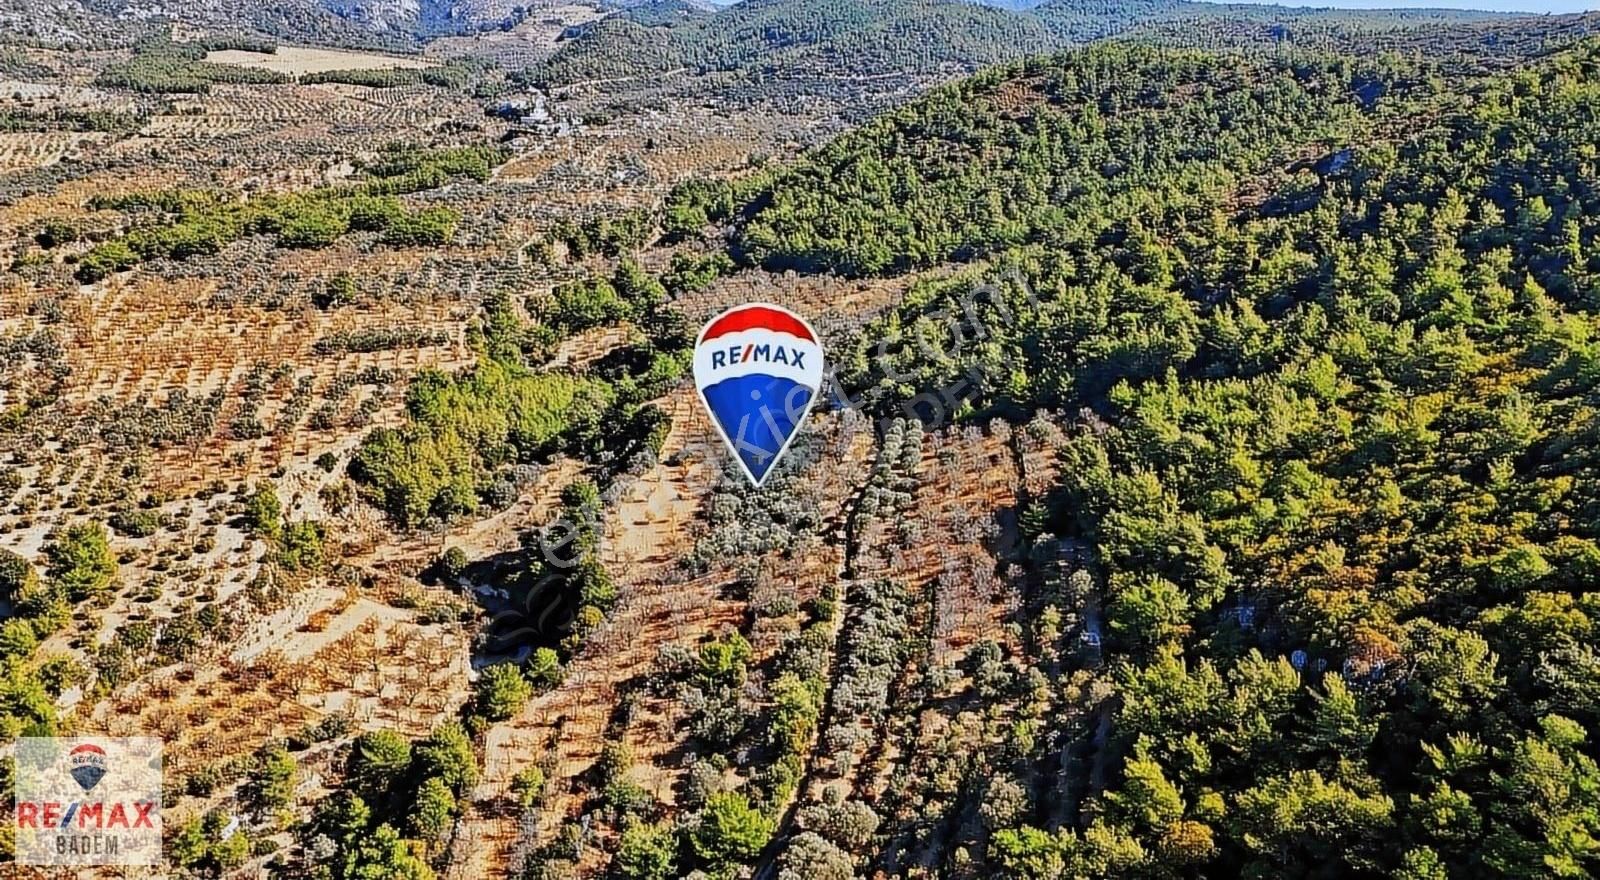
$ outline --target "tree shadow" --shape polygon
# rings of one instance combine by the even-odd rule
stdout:
[[[485,614],[485,622],[474,643],[472,662],[475,669],[503,661],[523,662],[538,648],[559,649],[563,641],[574,631],[579,605],[578,591],[571,586],[571,569],[548,565],[525,547],[484,557],[471,562],[451,577],[434,567],[424,574],[461,590]]]

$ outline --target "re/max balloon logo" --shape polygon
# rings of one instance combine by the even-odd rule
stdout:
[[[755,303],[734,307],[715,317],[702,329],[695,346],[693,371],[697,389],[716,427],[744,473],[759,488],[797,435],[821,387],[823,375],[823,352],[817,335],[803,318],[779,306]]]

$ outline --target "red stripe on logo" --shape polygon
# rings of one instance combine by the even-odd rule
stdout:
[[[762,329],[789,334],[804,340],[815,342],[815,338],[802,322],[788,313],[762,306],[750,306],[732,311],[719,318],[710,325],[700,338],[702,342],[728,334],[750,329]]]

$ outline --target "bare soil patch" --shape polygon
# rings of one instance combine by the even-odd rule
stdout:
[[[367,69],[421,69],[436,66],[434,62],[425,59],[328,49],[280,46],[274,53],[266,53],[238,50],[221,50],[208,53],[204,60],[214,63],[263,69],[294,76],[338,70]]]

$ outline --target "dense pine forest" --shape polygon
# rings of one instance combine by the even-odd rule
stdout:
[[[1594,32],[1600,20],[1592,15],[1512,17],[1492,13],[1437,9],[1343,10],[1160,0],[1114,3],[1103,0],[1052,0],[1023,9],[953,0],[849,0],[750,0],[712,11],[684,3],[644,3],[565,31],[552,56],[527,71],[528,78],[546,85],[625,82],[661,74],[696,76],[713,72],[735,73],[756,89],[777,92],[781,81],[812,77],[839,83],[898,74],[932,74],[967,71],[1112,38],[1178,47],[1266,49],[1285,45],[1359,55],[1387,51],[1459,60],[1470,66],[1509,64]]]
[[[752,0],[715,13],[698,11],[661,24],[653,6],[640,7],[578,29],[537,74],[542,81],[559,83],[687,69],[697,72],[728,70],[772,71],[776,75],[819,70],[843,77],[897,70],[935,71],[948,64],[974,68],[1048,51],[1061,45],[1038,18],[951,0],[914,0],[905,3],[882,0],[842,3],[831,0]]]
[[[733,222],[730,251],[748,264],[872,276],[943,266],[859,336],[840,369],[846,392],[886,416],[938,414],[906,404],[961,386],[958,418],[1058,425],[1063,465],[1053,487],[1028,500],[1020,518],[1034,549],[1026,606],[1015,614],[1029,647],[996,693],[1020,715],[1007,743],[970,756],[960,795],[933,806],[910,779],[883,824],[871,865],[894,872],[930,862],[953,876],[1062,877],[1584,877],[1600,871],[1600,661],[1593,648],[1600,611],[1600,461],[1587,446],[1600,436],[1600,248],[1600,49],[1590,45],[1509,74],[1467,80],[1411,63],[1309,55],[1262,58],[1111,46],[985,72],[822,147],[798,164],[729,185],[683,187],[669,206],[669,223]]]

